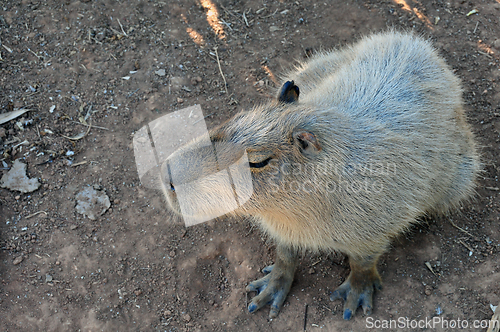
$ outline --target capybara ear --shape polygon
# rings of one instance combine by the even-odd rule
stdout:
[[[294,81],[288,81],[283,84],[283,85],[278,95],[278,100],[279,102],[288,103],[292,103],[298,101],[299,93],[299,87],[294,84]]]
[[[321,146],[317,139],[315,134],[301,129],[296,129],[293,133],[294,144],[297,144],[302,153],[309,155],[315,155],[321,151]]]

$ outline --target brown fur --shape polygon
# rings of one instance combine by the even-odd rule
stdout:
[[[285,81],[293,81],[300,89],[299,101],[290,103],[270,102],[241,113],[211,132],[221,169],[228,166],[246,151],[250,162],[257,163],[273,157],[268,166],[251,169],[254,191],[250,200],[234,212],[254,216],[263,231],[283,247],[312,250],[338,250],[350,256],[351,261],[371,261],[368,274],[376,273],[376,258],[386,250],[392,238],[404,231],[422,215],[430,213],[445,213],[457,207],[474,193],[475,180],[481,168],[472,132],[466,121],[462,104],[460,82],[428,42],[414,35],[390,31],[365,38],[353,46],[340,51],[320,53],[285,76]],[[186,163],[183,178],[179,181],[185,183],[204,176],[199,170],[190,170],[190,163]],[[205,183],[195,195],[217,193],[217,184]],[[175,208],[175,194],[165,188],[168,201]],[[184,153],[185,148],[171,156],[167,162],[174,163]],[[308,149],[301,148],[298,136],[312,144]],[[201,168],[216,170],[209,162]],[[194,142],[188,148],[196,148],[198,143]]]

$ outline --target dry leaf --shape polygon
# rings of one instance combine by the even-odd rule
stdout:
[[[18,109],[20,110],[0,114],[0,124],[3,124],[14,119],[27,112],[31,110],[28,109]]]

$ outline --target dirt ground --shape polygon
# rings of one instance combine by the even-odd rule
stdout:
[[[224,218],[187,228],[167,210],[160,193],[141,186],[135,166],[132,139],[134,132],[155,118],[190,105],[200,104],[210,127],[238,112],[274,95],[278,74],[316,50],[343,46],[366,34],[392,27],[414,31],[429,37],[463,82],[465,107],[481,148],[485,170],[479,182],[476,200],[451,216],[428,220],[393,242],[393,247],[378,263],[385,289],[375,294],[372,323],[400,319],[410,323],[434,318],[450,322],[467,321],[467,331],[487,331],[473,326],[475,320],[489,320],[493,314],[489,304],[498,305],[500,292],[500,168],[500,0],[419,0],[289,1],[176,0],[156,1],[134,0],[72,1],[0,0],[0,114],[27,108],[29,112],[0,126],[1,177],[18,158],[27,165],[29,178],[38,178],[42,186],[31,194],[0,188],[0,331],[304,331],[363,331],[371,326],[359,310],[352,321],[342,321],[342,302],[329,300],[329,295],[349,274],[348,264],[343,255],[307,255],[301,259],[293,287],[278,318],[269,321],[267,308],[250,315],[245,307],[253,294],[245,295],[245,285],[262,275],[261,268],[273,262],[274,248],[249,221]],[[112,206],[94,221],[76,212],[76,194],[88,186],[108,194]],[[456,330],[441,324],[432,327],[409,325],[386,330]]]

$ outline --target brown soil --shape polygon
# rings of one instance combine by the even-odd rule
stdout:
[[[195,104],[201,105],[210,127],[274,94],[276,75],[314,51],[341,46],[371,32],[392,28],[414,30],[430,38],[463,82],[465,107],[482,149],[485,171],[479,182],[477,198],[458,213],[435,220],[428,220],[395,241],[392,250],[384,255],[379,265],[385,288],[375,296],[374,320],[407,319],[416,321],[435,318],[469,321],[468,330],[486,331],[472,327],[473,321],[491,319],[490,304],[498,305],[500,292],[500,185],[498,181],[500,160],[500,0],[269,1],[191,0],[143,1],[0,0],[0,114],[24,107],[31,112],[0,126],[0,150],[4,174],[16,158],[27,164],[29,177],[40,178],[41,188],[27,195],[0,188],[0,331],[302,331],[306,320],[307,331],[364,331],[368,322],[359,310],[352,321],[342,321],[342,303],[329,301],[329,293],[343,281],[350,270],[343,256],[306,255],[302,258],[293,287],[278,318],[269,322],[267,308],[250,315],[246,309],[248,298],[244,289],[247,283],[261,276],[260,269],[272,262],[274,249],[248,221],[224,218],[187,228],[167,211],[160,193],[141,187],[134,164],[132,133],[161,115]],[[111,209],[93,221],[75,212],[75,195],[88,185],[103,189],[111,199]],[[65,139],[88,130],[79,120],[87,115],[92,127],[87,136],[78,140]],[[217,55],[227,83],[227,94],[217,62]],[[406,329],[420,331],[424,326]]]

